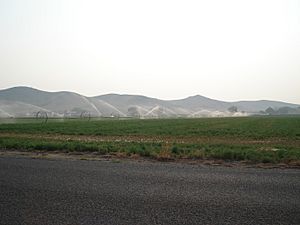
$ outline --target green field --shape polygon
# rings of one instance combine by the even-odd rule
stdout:
[[[7,149],[37,150],[70,152],[74,151],[87,152],[97,152],[101,154],[114,154],[137,155],[159,159],[179,159],[183,158],[194,159],[220,159],[230,161],[246,161],[250,163],[285,163],[298,165],[300,161],[300,117],[246,117],[242,118],[212,118],[190,119],[164,119],[142,120],[125,119],[121,120],[114,119],[96,120],[50,120],[44,124],[42,120],[28,119],[22,119],[16,120],[12,123],[0,123],[0,148]]]

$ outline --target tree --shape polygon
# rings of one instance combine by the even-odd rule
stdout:
[[[276,112],[272,107],[268,107],[265,111],[268,115],[272,115],[276,114]]]
[[[232,106],[228,108],[228,111],[232,113],[234,113],[238,112],[238,108],[236,106]]]
[[[133,106],[133,107],[128,108],[128,112],[127,115],[131,117],[140,117],[140,112],[139,114],[138,108]]]

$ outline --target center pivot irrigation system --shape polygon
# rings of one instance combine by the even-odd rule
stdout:
[[[91,113],[87,111],[83,111],[80,115],[81,120],[82,119],[87,118],[89,122],[91,119]]]
[[[48,119],[48,115],[47,112],[43,111],[38,111],[35,116],[36,119],[39,120],[37,119],[44,121],[42,122],[47,123]]]
[[[78,118],[90,121],[92,117],[91,118],[91,113],[87,111],[84,111],[79,114],[75,115],[70,115],[64,112],[63,119],[73,119]],[[39,111],[34,113],[34,116],[36,120],[42,121],[42,123],[47,123],[49,119],[49,118],[53,118],[51,116],[49,117],[48,113],[45,111]]]

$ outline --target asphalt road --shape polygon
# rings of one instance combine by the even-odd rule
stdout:
[[[300,170],[282,169],[229,168],[197,166],[169,163],[133,162],[92,161],[48,160],[22,158],[0,157],[0,225],[16,224],[61,225],[68,224],[72,225],[83,224],[127,225],[146,224],[152,225],[159,224],[252,224],[295,224],[300,225]]]

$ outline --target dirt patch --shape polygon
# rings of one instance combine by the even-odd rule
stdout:
[[[139,135],[135,136],[134,135],[124,136],[110,136],[76,135],[47,134],[31,134],[9,133],[0,133],[0,137],[10,137],[31,138],[36,139],[38,138],[43,139],[56,140],[71,141],[94,142],[125,142],[148,143],[163,143],[170,144],[168,143],[185,144],[223,144],[246,145],[261,145],[268,146],[279,145],[283,145],[289,147],[300,147],[300,140],[295,140],[280,138],[266,138],[262,140],[250,139],[251,138],[229,137],[224,137],[214,136],[212,137],[204,136],[143,136]]]
[[[300,169],[300,162],[296,161],[288,164],[282,163],[275,164],[269,163],[264,163],[254,164],[247,161],[228,161],[222,160],[200,159],[162,158],[156,158],[142,157],[138,155],[127,155],[120,153],[101,155],[93,152],[89,153],[83,152],[74,152],[70,153],[62,152],[31,151],[9,150],[0,150],[0,157],[26,157],[35,159],[58,160],[77,160],[100,161],[121,162],[132,161],[147,162],[145,161],[155,162],[176,163],[180,163],[193,165],[206,166],[236,167],[259,168],[267,169],[278,168],[286,169],[291,168],[296,169]]]

